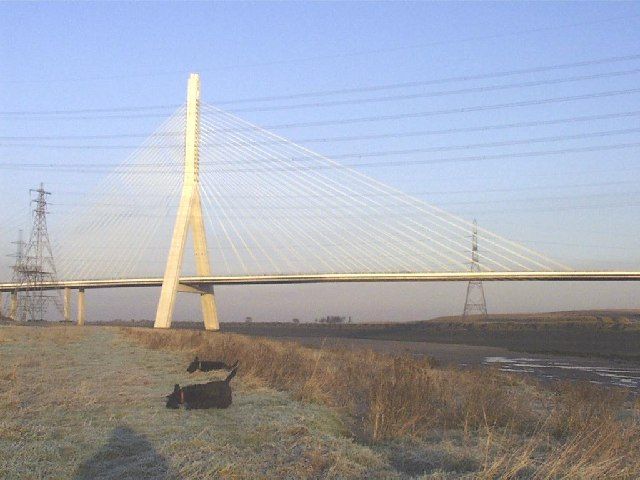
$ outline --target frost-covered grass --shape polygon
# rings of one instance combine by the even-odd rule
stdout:
[[[188,479],[215,478],[386,477],[395,476],[375,452],[349,438],[337,414],[326,407],[294,401],[285,393],[262,387],[245,386],[241,378],[234,380],[234,403],[228,410],[180,411],[165,409],[163,397],[172,390],[174,383],[193,383],[211,378],[203,372],[190,377],[186,372],[187,356],[173,352],[149,350],[129,342],[110,328],[79,328],[71,327],[0,327],[0,477],[4,479],[24,479],[103,478],[108,479],[181,478]]]
[[[591,384],[562,382],[546,385],[491,369],[462,370],[438,367],[427,359],[401,354],[383,354],[361,349],[318,349],[303,347],[296,343],[201,331],[156,331],[149,329],[126,329],[122,332],[153,349],[192,352],[242,362],[244,375],[259,384],[290,393],[296,399],[327,406],[339,411],[354,437],[375,448],[382,459],[404,475],[422,475],[426,478],[610,478],[640,478],[640,404],[623,389],[604,389]]]
[[[340,351],[305,348],[290,342],[278,342],[221,333],[64,326],[0,326],[0,479],[85,479],[328,478],[419,478],[424,479],[485,478],[638,478],[640,451],[639,408],[621,394],[582,385],[560,384],[552,389],[489,370],[470,372],[435,367],[428,362],[363,351]],[[196,352],[209,357],[241,362],[240,374],[233,380],[234,402],[228,410],[178,411],[165,409],[164,398],[176,383],[196,383],[216,376],[208,373],[186,374],[186,365]]]

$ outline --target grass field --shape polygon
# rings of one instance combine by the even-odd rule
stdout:
[[[42,327],[0,326],[0,477],[5,478],[138,478],[430,478],[637,478],[640,471],[640,404],[622,391],[602,390],[592,386],[563,384],[544,386],[491,370],[461,371],[436,367],[429,362],[371,352],[303,348],[296,344],[220,333],[96,327],[52,326]],[[227,410],[175,411],[164,408],[164,397],[176,383],[191,383],[211,378],[202,372],[191,378],[184,370],[193,353],[228,360],[240,359],[242,369],[234,382],[234,404]]]

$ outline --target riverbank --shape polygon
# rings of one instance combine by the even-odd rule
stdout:
[[[323,478],[437,479],[544,478],[633,478],[640,469],[640,404],[622,390],[604,389],[586,383],[545,385],[490,368],[463,370],[436,365],[427,357],[378,353],[370,349],[308,348],[299,344],[238,335],[199,331],[108,327],[44,326],[0,326],[0,470],[7,479],[66,478],[80,479]],[[211,374],[188,375],[184,368],[194,356],[240,362],[240,371],[233,384],[234,400],[229,410],[179,411],[165,409],[164,398],[176,383],[199,383],[213,378]]]

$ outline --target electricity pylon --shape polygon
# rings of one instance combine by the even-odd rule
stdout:
[[[473,280],[468,282],[466,297],[463,315],[465,317],[472,315],[480,315],[487,316],[487,311],[486,302],[483,288],[482,281],[477,280]],[[472,244],[470,270],[472,272],[480,272],[480,265],[478,249],[478,244],[477,223],[474,218],[472,234]]]
[[[18,249],[14,273],[24,288],[20,300],[17,304],[17,318],[21,320],[38,321],[43,321],[50,302],[52,301],[60,312],[61,309],[60,303],[55,295],[46,295],[41,286],[44,282],[56,282],[56,271],[47,229],[47,204],[46,197],[50,192],[45,191],[41,182],[39,190],[30,190],[30,194],[36,193],[37,197],[31,201],[35,204],[33,212],[33,224],[28,243],[23,245],[21,238],[18,242]]]
[[[25,280],[23,272],[23,258],[25,242],[23,240],[23,231],[19,229],[18,240],[12,243],[16,245],[16,252],[11,257],[15,258],[14,264],[12,267],[13,274],[12,275],[12,282],[18,284],[22,284]],[[7,317],[13,320],[25,320],[18,317],[19,305],[19,299],[20,301],[18,290],[11,292],[10,300],[10,304]],[[24,310],[20,310],[21,314]]]
[[[218,330],[219,326],[214,295],[212,286],[196,287],[181,285],[179,281],[188,229],[191,228],[194,244],[194,250],[197,276],[210,276],[211,274],[201,203],[199,175],[200,99],[200,79],[198,74],[191,74],[188,82],[184,172],[182,192],[166,266],[154,326],[156,328],[169,328],[171,325],[177,291],[183,291],[200,294],[204,322],[206,330]]]

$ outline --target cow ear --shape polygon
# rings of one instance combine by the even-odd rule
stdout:
[[[174,387],[174,393],[176,393],[180,391],[180,387],[179,384],[175,384]]]

